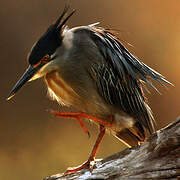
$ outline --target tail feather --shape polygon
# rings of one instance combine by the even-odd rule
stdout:
[[[116,137],[125,144],[129,147],[135,146],[140,144],[141,143],[145,141],[146,136],[147,136],[145,131],[144,130],[143,126],[138,122],[136,122],[133,127],[129,128],[126,128],[120,131],[115,133],[115,137]]]

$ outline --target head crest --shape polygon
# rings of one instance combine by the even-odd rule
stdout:
[[[55,23],[54,26],[58,32],[59,31],[60,31],[69,18],[75,13],[75,10],[74,10],[64,19],[63,19],[70,7],[69,6],[65,6],[65,7],[62,13]]]
[[[74,9],[64,20],[64,16],[66,15],[69,8],[69,6],[65,6],[65,7],[62,13],[55,23],[52,24],[47,30],[40,38],[35,44],[32,49],[28,58],[30,64],[34,64],[32,65],[39,63],[43,57],[47,55],[51,56],[61,44],[62,40],[61,32],[63,27],[67,21],[73,14],[75,11]]]

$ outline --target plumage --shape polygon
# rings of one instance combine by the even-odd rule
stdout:
[[[152,133],[154,128],[153,126],[154,122],[151,110],[150,109],[146,102],[142,88],[145,82],[156,90],[157,90],[152,84],[149,78],[158,82],[159,83],[163,82],[173,85],[166,80],[163,76],[151,68],[146,65],[128,51],[114,35],[102,28],[93,28],[89,30],[90,36],[96,44],[99,50],[103,56],[107,64],[106,66],[102,65],[102,67],[98,67],[95,72],[98,78],[97,83],[98,89],[100,93],[101,93],[108,103],[118,106],[122,109],[129,114],[131,114],[144,125]],[[110,89],[106,92],[105,89]]]
[[[81,32],[85,33],[95,44],[98,50],[103,57],[102,63],[97,63],[91,64],[91,70],[97,87],[97,90],[101,96],[105,99],[107,103],[121,110],[131,116],[135,119],[147,129],[151,134],[154,130],[154,119],[150,108],[144,95],[143,88],[146,83],[157,90],[152,84],[150,79],[157,81],[159,83],[163,82],[166,83],[171,84],[160,74],[146,65],[128,51],[115,36],[108,31],[102,28],[94,27],[79,27],[74,30],[74,34]]]
[[[9,99],[28,81],[43,77],[47,85],[50,95],[62,105],[74,107],[79,113],[63,113],[51,112],[61,117],[76,118],[85,132],[89,134],[81,119],[88,119],[96,123],[100,128],[100,132],[91,154],[87,162],[80,167],[68,172],[71,172],[79,170],[90,164],[90,161],[94,160],[98,148],[106,129],[123,142],[129,146],[137,145],[145,140],[148,134],[154,133],[154,119],[150,108],[145,97],[143,88],[146,88],[146,84],[158,91],[151,81],[153,80],[163,85],[163,83],[173,85],[160,74],[142,62],[125,48],[118,38],[109,31],[100,27],[96,26],[100,23],[95,23],[90,25],[77,27],[69,29],[65,24],[75,11],[73,11],[65,18],[68,8],[66,6],[63,12],[54,24],[53,23],[35,44],[32,49],[28,57],[30,65],[18,82],[10,92]]]

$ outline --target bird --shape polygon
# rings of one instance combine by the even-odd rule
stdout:
[[[145,93],[148,85],[157,91],[159,90],[152,84],[152,79],[163,86],[166,84],[173,85],[165,77],[142,62],[139,58],[134,55],[123,45],[121,41],[111,30],[98,26],[98,23],[70,28],[65,24],[75,12],[73,9],[68,15],[69,6],[66,6],[58,19],[50,25],[46,31],[33,46],[27,58],[29,65],[25,72],[10,92],[7,99],[10,100],[25,83],[40,78],[44,78],[50,96],[62,106],[73,107],[77,112],[58,112],[51,109],[51,113],[62,118],[70,118],[78,120],[85,133],[90,134],[83,121],[87,119],[95,123],[99,128],[99,133],[90,155],[87,161],[76,168],[67,170],[67,174],[75,172],[87,167],[91,168],[100,144],[106,131],[108,131],[114,136],[127,145],[128,147],[137,146],[144,142],[155,130],[155,121]]]

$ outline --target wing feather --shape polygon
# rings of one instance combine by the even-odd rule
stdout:
[[[168,81],[160,74],[151,68],[146,65],[137,58],[126,49],[114,35],[107,31],[101,28],[91,28],[89,33],[91,38],[98,48],[100,52],[104,58],[104,64],[99,64],[92,66],[92,70],[94,73],[96,78],[96,82],[99,92],[107,102],[122,109],[125,112],[133,116],[148,129],[151,134],[154,129],[154,121],[151,110],[147,103],[143,93],[142,87],[143,87],[145,83],[147,84],[157,91],[158,91],[149,79],[153,79],[162,85],[162,82],[173,85]]]

